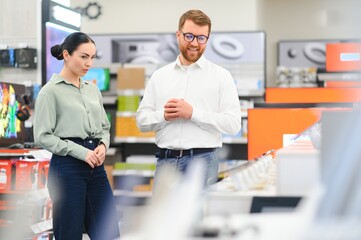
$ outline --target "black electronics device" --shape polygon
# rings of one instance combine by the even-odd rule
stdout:
[[[253,197],[251,206],[250,213],[254,213],[275,212],[292,212],[297,207],[299,203],[302,198],[301,197],[293,196],[281,196],[263,197],[257,196],[259,197]]]
[[[0,52],[0,67],[13,67],[15,66],[15,62],[14,49],[10,48],[12,49],[1,49]]]
[[[33,48],[18,48],[14,50],[15,52],[15,67],[22,68],[28,68],[33,69],[37,68],[37,64],[38,60],[37,55],[37,50]]]

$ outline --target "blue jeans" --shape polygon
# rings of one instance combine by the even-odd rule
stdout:
[[[118,219],[114,200],[112,190],[109,184],[103,164],[93,169],[84,161],[68,156],[53,155],[50,164],[48,185],[49,193],[53,203],[53,227],[54,235],[56,240],[81,240],[84,226],[87,233],[92,240],[112,240],[119,237],[119,230]],[[97,146],[92,146],[87,148],[93,149]]]
[[[164,157],[166,158],[158,158],[157,161],[154,182],[155,186],[157,183],[157,178],[159,175],[159,170],[166,164],[172,166],[176,169],[182,173],[186,172],[189,165],[192,161],[198,160],[202,160],[204,168],[204,187],[207,187],[212,184],[217,182],[218,178],[218,157],[216,151],[211,151],[213,152],[209,152],[187,156],[172,158]]]

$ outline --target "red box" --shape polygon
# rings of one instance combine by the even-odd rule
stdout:
[[[48,178],[48,173],[50,164],[50,160],[49,159],[46,159],[42,160],[38,160],[37,178],[38,184],[38,189],[41,189],[46,187]]]
[[[29,160],[17,160],[15,164],[16,167],[15,172],[15,190],[30,190],[37,189],[36,181],[37,175],[37,161]]]
[[[11,189],[12,177],[11,179],[12,173],[12,161],[10,160],[0,160],[0,192],[4,192],[12,190]]]

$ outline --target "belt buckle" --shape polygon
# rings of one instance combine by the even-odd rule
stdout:
[[[180,152],[178,156],[175,156],[179,158],[183,156],[183,149],[182,149],[178,151],[180,151]]]

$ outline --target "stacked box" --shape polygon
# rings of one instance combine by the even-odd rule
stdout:
[[[116,121],[116,137],[154,137],[156,133],[152,132],[141,132],[138,128],[136,124],[136,120],[135,117],[123,117],[117,116]]]
[[[10,191],[12,186],[11,184],[12,182],[12,161],[10,160],[0,160],[0,192],[3,192]]]
[[[50,164],[50,160],[49,159],[45,159],[43,160],[38,160],[37,173],[38,189],[42,189],[46,187],[48,178],[48,173]]]
[[[15,164],[16,167],[15,172],[15,190],[30,190],[37,189],[37,161],[21,160],[17,160]]]
[[[140,96],[136,95],[127,96],[125,95],[123,96],[118,96],[117,106],[117,110],[121,112],[136,112],[140,102]]]
[[[117,89],[119,90],[140,89],[144,89],[145,87],[145,69],[143,68],[120,68],[118,69],[117,78]]]

